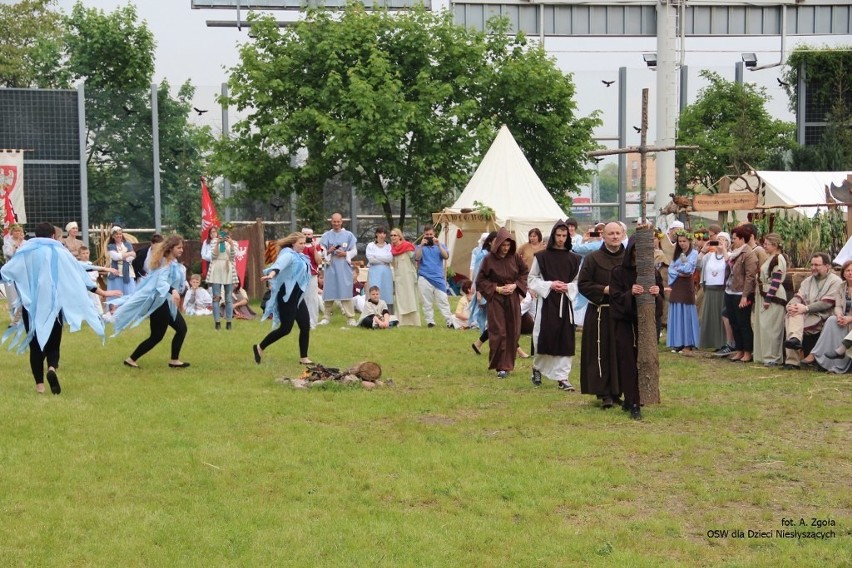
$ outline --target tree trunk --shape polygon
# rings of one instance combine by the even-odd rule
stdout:
[[[660,404],[658,344],[655,309],[655,296],[648,294],[643,294],[637,297],[638,325],[638,357],[637,362],[639,381],[640,400],[642,404]],[[637,228],[635,236],[636,244],[637,283],[647,289],[656,284],[653,241],[654,229],[649,224]]]

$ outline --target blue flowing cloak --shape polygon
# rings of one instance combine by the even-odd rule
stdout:
[[[77,332],[85,321],[104,340],[105,334],[103,321],[93,306],[88,293],[93,284],[82,266],[60,242],[46,238],[34,238],[27,241],[0,270],[3,282],[14,283],[18,297],[12,309],[22,306],[29,314],[30,330],[27,334],[22,320],[5,332],[2,338],[3,343],[11,338],[9,349],[17,349],[17,353],[24,353],[33,337],[37,339],[39,346],[43,349],[50,336],[54,323],[61,313],[71,332]]]
[[[484,298],[479,301],[475,294],[470,304],[470,320],[476,323],[480,331],[484,331],[487,323],[487,311],[485,307],[487,302]],[[473,286],[475,291],[476,280],[482,262],[488,254],[488,250],[483,250],[480,248],[474,252],[474,259],[472,275]]]
[[[118,308],[115,313],[113,337],[117,335],[126,328],[136,327],[164,303],[168,302],[171,316],[174,320],[177,314],[177,307],[174,302],[170,290],[173,289],[180,290],[184,276],[184,272],[180,264],[176,260],[151,272],[139,284],[134,293],[129,296],[124,296],[113,302]]]
[[[264,275],[277,270],[276,276],[271,281],[270,299],[266,304],[261,321],[271,317],[274,329],[280,325],[280,316],[277,299],[279,291],[283,284],[285,288],[284,303],[288,301],[296,285],[304,292],[298,303],[305,302],[305,297],[310,281],[310,261],[305,255],[296,252],[291,248],[282,248],[275,262],[264,270]]]

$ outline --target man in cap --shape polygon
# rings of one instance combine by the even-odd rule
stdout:
[[[661,249],[667,258],[672,258],[674,254],[675,248],[677,241],[677,237],[676,235],[677,231],[684,230],[685,227],[682,221],[676,220],[671,223],[665,236],[666,238],[661,239]]]
[[[74,220],[65,225],[66,237],[61,239],[62,244],[71,252],[75,259],[80,260],[80,248],[83,244],[83,242],[77,238],[79,231],[79,226]]]

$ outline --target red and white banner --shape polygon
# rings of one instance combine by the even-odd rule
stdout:
[[[201,234],[201,238],[202,242],[206,240],[209,229],[213,226],[220,227],[220,222],[212,199],[210,196],[205,177],[201,177],[201,207],[202,211]]]
[[[245,285],[245,276],[248,258],[249,240],[242,240],[240,241],[236,241],[235,263],[236,271],[242,287]]]
[[[2,192],[3,222],[4,234],[6,234],[10,225],[16,223],[22,224],[26,223],[26,215],[24,201],[23,166],[23,151],[0,151],[0,192]]]

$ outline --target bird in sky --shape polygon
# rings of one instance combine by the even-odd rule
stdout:
[[[207,112],[209,111],[206,109],[200,109],[196,107],[193,107],[193,110],[200,116]]]
[[[637,133],[641,133],[642,131],[642,129],[638,127],[634,126],[633,125],[633,128]]]
[[[615,80],[609,81],[603,80],[601,81],[606,87],[610,87],[610,86],[615,83]]]
[[[779,86],[784,87],[788,87],[790,86],[789,83],[783,81],[779,78],[776,78],[777,82],[778,82]]]
[[[593,160],[597,163],[599,163],[605,159],[602,157],[592,157]]]

